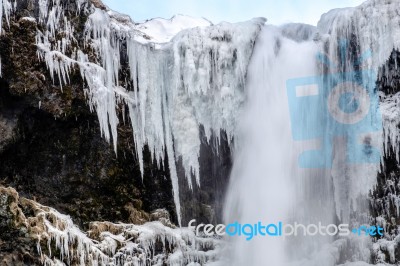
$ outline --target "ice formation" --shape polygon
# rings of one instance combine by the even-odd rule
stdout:
[[[174,266],[191,265],[204,265],[217,260],[218,250],[224,245],[221,239],[196,237],[192,230],[177,228],[170,228],[159,222],[150,222],[143,225],[123,224],[115,224],[107,222],[95,222],[91,224],[90,230],[87,234],[82,232],[74,225],[69,217],[63,215],[52,209],[38,213],[38,217],[43,217],[44,231],[38,234],[38,248],[46,264],[51,265],[57,265],[56,260],[60,260],[67,264],[82,265],[170,265]],[[53,244],[59,255],[54,256],[51,252]],[[47,241],[47,247],[42,245]]]
[[[167,40],[182,27],[182,23],[188,20],[178,17],[172,20],[168,29],[162,32],[166,36],[157,36],[157,32],[151,32],[149,27],[157,21],[149,21],[142,25],[133,24],[130,18],[112,11],[102,9],[77,1],[80,11],[89,15],[85,27],[85,47],[80,47],[74,35],[74,28],[64,13],[61,1],[57,0],[52,3],[45,1],[40,2],[39,22],[45,27],[43,31],[38,30],[36,39],[39,58],[45,61],[53,80],[61,86],[68,84],[70,72],[78,68],[87,86],[86,93],[91,109],[97,112],[102,134],[108,142],[112,140],[115,151],[117,146],[117,127],[119,122],[118,118],[120,103],[128,106],[140,169],[143,175],[143,147],[147,145],[158,165],[162,164],[167,153],[177,213],[179,224],[181,220],[178,182],[175,162],[181,158],[189,186],[192,187],[192,175],[199,186],[199,156],[200,148],[199,127],[203,124],[208,140],[214,133],[217,137],[222,130],[227,132],[230,139],[234,136],[236,117],[245,98],[244,85],[247,65],[251,55],[253,44],[264,20],[260,19],[235,24],[223,23],[214,26],[204,27],[209,23],[203,20],[193,22],[202,26],[180,32],[170,42],[156,45],[152,41]],[[133,85],[124,87],[120,83],[119,74],[125,60],[129,67],[130,79],[127,83]],[[91,62],[87,50],[94,51],[98,58],[98,62]],[[126,59],[120,54],[127,54]],[[149,38],[150,33],[155,36]],[[56,38],[61,35],[61,39]]]
[[[141,225],[125,224],[116,224],[108,222],[93,222],[90,226],[90,230],[86,233],[82,232],[73,222],[71,218],[58,212],[54,209],[24,198],[20,198],[17,192],[11,188],[0,187],[0,196],[7,205],[2,207],[6,211],[10,210],[14,217],[14,222],[26,228],[29,236],[37,242],[37,250],[41,257],[43,265],[130,265],[134,266],[157,265],[170,265],[174,266],[193,265],[208,265],[208,263],[216,262],[219,251],[223,246],[223,240],[210,237],[196,236],[194,231],[182,228],[172,228],[167,220],[162,219]],[[24,213],[27,209],[29,214]]]
[[[398,126],[400,125],[400,92],[393,95],[385,95],[381,92],[381,102],[380,106],[382,113],[384,129],[384,148],[385,148],[384,152],[388,155],[390,147],[394,150],[397,161],[400,162],[400,157],[399,159],[400,151],[400,134]]]
[[[357,51],[361,57],[364,56],[363,62],[357,62],[349,60],[346,64],[345,68],[350,71],[356,67],[358,63],[364,68],[374,70],[380,79],[383,76],[390,78],[390,73],[384,70],[388,68],[379,69],[388,59],[392,51],[400,48],[400,30],[399,26],[400,20],[399,14],[400,8],[398,1],[394,0],[370,0],[355,8],[339,9],[331,11],[323,15],[318,25],[319,30],[324,34],[328,34],[326,38],[330,41],[329,55],[338,59],[340,56],[337,49],[337,43],[344,39],[355,43]],[[398,111],[394,109],[397,96],[382,96],[381,110],[383,119],[385,150],[392,146],[397,152],[397,159],[399,159],[398,155],[399,147],[399,132],[392,127],[400,121],[394,121]]]
[[[9,26],[10,16],[13,7],[12,2],[11,2],[7,0],[0,0],[0,35],[2,34],[3,24],[3,15],[4,17],[8,27]],[[1,72],[2,67],[1,62],[1,55],[0,57],[0,78],[2,75],[2,70]],[[16,6],[17,2],[15,0],[14,4],[14,8],[16,8]]]
[[[400,48],[400,30],[398,26],[399,22],[399,4],[397,0],[369,0],[359,6],[354,8],[336,9],[324,14],[318,24],[318,28],[321,34],[329,34],[329,39],[332,44],[330,47],[330,54],[339,54],[335,50],[335,43],[344,39],[357,42],[360,46],[358,48],[360,52],[367,52],[371,49],[372,55],[366,62],[367,65],[377,71],[380,66],[387,60],[393,48]]]
[[[1,0],[0,3],[0,34],[2,33],[2,29],[4,25],[2,24],[3,20],[3,15],[4,17],[8,27],[9,25],[11,12],[14,6],[15,9],[16,7],[17,2],[15,0],[13,4],[11,1],[5,0]]]
[[[400,8],[398,1],[394,0],[369,0],[357,7],[341,9],[336,9],[324,14],[318,24],[318,37],[325,45],[325,52],[330,61],[331,69],[345,73],[361,70],[371,70],[377,75],[385,75],[385,73],[377,71],[384,64],[391,54],[392,50],[400,47],[400,28],[398,27],[400,20],[399,14]],[[332,173],[335,185],[335,200],[338,216],[349,217],[350,209],[349,201],[356,207],[356,199],[359,194],[367,194],[369,189],[375,185],[377,168],[372,165],[370,167],[361,169],[351,168],[345,168],[347,174],[342,171],[337,171]],[[392,107],[394,101],[387,99],[380,107],[383,120],[383,137],[387,148],[390,143],[397,151],[399,145],[396,143],[398,132],[393,130],[393,117],[394,113],[389,113],[387,109]],[[383,151],[382,141],[378,135],[372,137],[375,147]],[[340,48],[344,41],[347,45],[346,50],[347,54],[343,55]],[[346,176],[355,176],[356,178],[347,179]],[[364,177],[360,180],[359,175]]]

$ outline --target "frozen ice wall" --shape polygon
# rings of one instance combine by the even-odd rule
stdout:
[[[62,86],[69,83],[69,77],[72,71],[79,70],[85,83],[85,90],[91,110],[97,112],[102,134],[106,140],[112,142],[115,150],[117,146],[117,128],[126,107],[129,111],[129,120],[132,126],[136,152],[143,175],[143,150],[146,144],[160,167],[165,163],[165,154],[167,154],[179,224],[181,219],[176,163],[178,159],[182,161],[189,187],[193,186],[192,178],[199,186],[199,154],[200,150],[199,127],[204,126],[208,141],[213,133],[218,136],[223,129],[231,140],[235,132],[236,118],[245,99],[244,86],[246,71],[255,39],[264,20],[256,19],[246,22],[234,24],[225,23],[209,26],[209,22],[180,17],[173,19],[169,22],[163,21],[164,30],[160,30],[157,21],[148,21],[146,25],[134,24],[129,17],[110,11],[106,7],[98,8],[85,1],[75,1],[79,12],[88,16],[85,27],[83,47],[76,35],[76,30],[66,14],[62,1],[40,1],[38,24],[43,25],[38,30],[36,38],[39,59],[45,61],[54,82]],[[172,39],[170,35],[189,25],[181,26],[184,21],[193,21],[195,27],[181,32]],[[128,80],[120,81],[121,68],[129,68]],[[157,29],[149,29],[156,22]],[[162,40],[171,40],[165,43],[158,43]]]
[[[400,28],[398,27],[400,20],[399,14],[400,8],[399,2],[395,0],[370,0],[355,8],[339,9],[330,11],[322,16],[318,26],[322,41],[325,45],[324,52],[329,60],[329,65],[325,70],[327,74],[336,72],[347,73],[369,70],[373,71],[376,78],[378,74],[378,68],[382,66],[389,57],[393,49],[398,49],[400,45]],[[360,194],[366,196],[375,183],[378,165],[372,165],[359,167],[355,166],[343,167],[332,172],[335,189],[335,203],[338,217],[345,221],[349,220],[351,209],[356,210],[358,205],[356,199]],[[359,136],[363,138],[370,138],[372,146],[381,150],[383,155],[384,148],[381,143],[385,143],[386,150],[391,145],[398,151],[398,130],[393,131],[393,126],[396,122],[392,120],[393,114],[388,109],[391,105],[391,99],[386,99],[380,108],[383,120],[384,141],[382,141],[380,134]],[[379,75],[387,75],[387,73],[380,72]],[[338,164],[340,160],[336,155],[336,161]]]
[[[349,41],[355,41],[359,46],[359,52],[366,52],[371,50],[371,57],[364,63],[376,70],[387,60],[393,48],[399,48],[400,44],[400,31],[398,25],[400,19],[398,13],[400,7],[398,0],[370,0],[355,8],[336,9],[324,14],[318,24],[318,29],[321,34],[329,37],[331,44],[329,50],[330,55],[338,54],[337,49],[335,52],[335,46],[338,41],[345,39]]]

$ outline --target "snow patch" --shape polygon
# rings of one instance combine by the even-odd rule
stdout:
[[[157,43],[164,43],[168,42],[181,31],[186,29],[198,27],[205,27],[213,25],[211,22],[203,18],[195,18],[188,16],[180,15],[176,15],[170,19],[156,18],[145,21],[147,22],[137,24],[136,29],[146,34],[150,38],[149,41]]]

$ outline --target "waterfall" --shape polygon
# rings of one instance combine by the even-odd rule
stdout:
[[[349,49],[339,41],[331,39],[311,39],[318,35],[301,33],[315,31],[311,26],[290,25],[283,27],[265,26],[258,38],[249,68],[246,86],[247,104],[239,124],[237,145],[234,156],[234,164],[225,207],[225,223],[253,224],[277,224],[330,225],[349,224],[350,229],[368,222],[367,196],[374,183],[379,163],[379,154],[375,148],[380,148],[379,127],[381,122],[378,118],[377,103],[373,100],[375,76],[369,76],[354,66],[354,56],[363,58],[361,52]],[[368,248],[372,245],[368,237],[353,238],[325,235],[285,237],[281,236],[262,236],[258,235],[249,241],[239,235],[228,239],[232,242],[229,265],[271,265],[334,266],[349,259],[346,254],[350,255],[352,261],[369,261],[370,255]],[[341,105],[347,90],[357,91],[357,85],[367,89],[344,104],[344,108],[356,108],[357,112],[353,110],[338,112],[335,108]],[[355,122],[348,117],[352,115],[364,115],[362,122]],[[287,27],[309,27],[309,29],[292,31]],[[340,94],[336,100],[334,91]],[[327,46],[332,49],[326,53]]]
[[[316,71],[315,55],[317,51],[317,45],[310,41],[299,43],[282,36],[279,28],[271,26],[265,26],[258,38],[249,68],[248,81],[246,86],[248,101],[241,122],[239,133],[240,142],[236,150],[234,166],[231,176],[232,181],[229,190],[225,216],[226,222],[248,223],[253,224],[259,222],[275,223],[289,219],[289,214],[295,199],[294,192],[296,179],[299,178],[296,163],[296,148],[291,133],[289,110],[286,86],[286,81],[291,78],[315,75]],[[285,257],[283,239],[260,237],[248,241],[238,238],[234,240],[234,265],[267,265],[283,265]]]

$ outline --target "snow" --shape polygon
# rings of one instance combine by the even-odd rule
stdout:
[[[21,20],[26,20],[27,21],[36,23],[36,19],[32,17],[22,17]]]
[[[203,18],[195,18],[188,16],[180,15],[176,15],[170,19],[156,18],[145,21],[147,22],[137,24],[136,29],[144,33],[149,37],[149,41],[157,43],[165,43],[170,41],[176,35],[183,30],[191,28],[200,27],[205,27],[213,25],[211,22]]]

